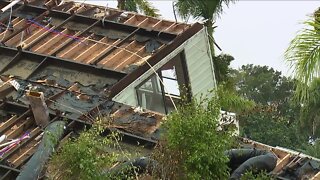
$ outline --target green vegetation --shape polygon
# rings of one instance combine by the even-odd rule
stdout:
[[[299,132],[299,128],[297,123],[289,123],[286,118],[278,114],[278,111],[277,111],[271,107],[264,106],[262,107],[257,107],[252,111],[248,113],[237,116],[240,121],[240,131],[242,136],[273,146],[280,146],[293,149],[299,149],[302,143],[307,141],[307,136],[302,136]]]
[[[304,102],[301,110],[300,120],[302,129],[308,129],[308,135],[314,137],[320,137],[320,128],[319,130],[320,122],[320,113],[319,109],[320,105],[320,79],[318,78],[313,80],[307,90],[310,96],[309,100]]]
[[[221,14],[223,5],[229,5],[233,0],[204,1],[192,0],[178,0],[175,6],[181,18],[188,19],[190,15],[197,19],[205,20],[208,32],[216,76],[219,86],[217,93],[218,97],[208,100],[185,102],[177,111],[170,114],[163,125],[165,130],[158,145],[154,150],[153,157],[159,164],[153,176],[160,179],[225,179],[229,178],[228,160],[224,152],[232,147],[234,140],[229,129],[218,131],[220,108],[227,111],[236,112],[241,127],[240,131],[242,136],[273,146],[279,146],[299,150],[316,157],[320,157],[320,144],[317,140],[314,145],[307,144],[308,136],[319,138],[320,115],[319,111],[320,103],[320,81],[318,77],[320,68],[320,23],[320,12],[318,11],[314,14],[313,18],[305,22],[307,26],[291,43],[285,54],[286,59],[295,69],[295,79],[288,78],[272,68],[265,66],[244,65],[238,70],[229,67],[234,58],[232,56],[223,54],[216,56],[214,52],[213,25],[215,18]],[[114,145],[114,135],[104,139],[100,136],[102,128],[98,125],[80,134],[78,139],[69,139],[53,158],[49,166],[53,179],[100,179],[110,178],[102,171],[110,168],[117,160],[119,154],[107,152],[105,147]],[[157,16],[156,10],[146,0],[118,0],[118,7],[123,10],[142,11],[149,16]],[[273,179],[263,172],[259,173],[248,172],[241,179],[246,180],[256,179],[260,180]]]
[[[144,14],[148,16],[157,17],[161,16],[158,13],[158,9],[154,8],[151,4],[151,3],[146,0],[117,0],[118,4],[117,7],[121,10],[131,11],[135,12],[139,12]]]
[[[223,54],[216,56],[214,47],[216,43],[213,35],[215,26],[214,25],[216,18],[222,14],[224,6],[228,6],[236,0],[205,0],[201,1],[197,0],[178,0],[175,5],[175,8],[179,16],[186,20],[190,17],[196,18],[195,19],[204,21],[204,25],[207,27],[209,43],[214,66],[215,70],[215,75],[218,83],[223,82],[226,78],[228,71],[230,63],[234,59],[232,56]]]
[[[319,34],[320,26],[320,13],[319,8],[308,20],[304,22],[305,28],[301,30],[299,34],[292,40],[290,45],[286,51],[285,54],[286,61],[290,63],[294,70],[295,77],[300,83],[297,84],[297,95],[300,101],[307,101],[311,96],[308,95],[307,87],[314,79],[319,76],[320,58],[319,60],[320,52],[320,32]]]
[[[116,161],[119,155],[120,154],[114,153],[109,153],[104,149],[108,146],[114,146],[114,138],[117,138],[117,135],[113,134],[108,137],[100,137],[103,130],[102,126],[98,123],[91,128],[81,133],[79,137],[75,139],[69,138],[52,158],[48,167],[48,170],[50,175],[50,179],[104,179],[108,176],[102,171],[112,166]]]
[[[161,173],[159,174],[159,178],[166,179],[227,179],[228,177],[227,157],[224,155],[224,151],[231,147],[233,140],[231,136],[231,131],[217,131],[220,111],[220,106],[217,98],[211,100],[198,102],[195,100],[180,107],[177,112],[170,114],[164,125],[166,132],[162,138],[159,146],[155,150],[154,158],[162,165]],[[203,107],[207,104],[206,108]]]
[[[175,5],[178,13],[183,19],[187,19],[191,16],[199,20],[205,20],[205,24],[204,24],[208,29],[208,33],[210,37],[211,35],[210,41],[210,45],[214,46],[214,41],[212,37],[214,28],[213,26],[215,20],[217,16],[221,15],[222,14],[224,5],[228,6],[231,3],[235,1],[233,0],[217,0],[213,1],[209,0],[205,0],[201,1],[197,0],[178,0],[176,4]]]
[[[217,93],[220,106],[221,106],[222,110],[229,111],[229,112],[242,113],[251,110],[255,106],[255,102],[251,100],[249,100],[239,95],[235,90],[236,89],[230,89],[229,85],[221,84],[218,87]]]
[[[254,173],[250,171],[251,172],[246,172],[241,178],[241,180],[272,180],[275,178],[270,177],[266,172]]]
[[[317,158],[320,158],[320,144],[319,140],[317,140],[314,145],[311,145],[309,144],[304,147],[304,150],[302,150],[303,152],[304,153]]]
[[[255,66],[251,64],[242,66],[239,70],[232,70],[230,74],[229,80],[234,86],[237,93],[244,98],[255,102],[255,107],[247,111],[238,111],[238,115],[237,117],[240,123],[240,131],[242,136],[273,146],[279,146],[296,149],[301,147],[307,140],[307,135],[300,130],[302,125],[299,120],[300,110],[300,105],[291,100],[294,96],[294,93],[296,81],[281,75],[281,72],[276,71],[272,68],[265,66]]]

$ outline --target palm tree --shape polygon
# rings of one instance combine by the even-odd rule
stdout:
[[[285,58],[287,62],[289,62],[294,71],[295,78],[299,81],[296,92],[298,99],[303,102],[309,99],[308,87],[315,78],[319,77],[320,73],[320,12],[320,8],[313,14],[313,17],[303,23],[307,26],[300,31],[300,32],[291,42],[285,53]]]
[[[223,7],[224,5],[229,6],[230,3],[236,1],[234,0],[178,0],[176,4],[175,3],[175,8],[179,15],[181,17],[184,19],[188,19],[190,15],[191,16],[195,18],[195,19],[204,21],[204,25],[208,28],[208,32],[210,41],[211,49],[214,56],[214,47],[213,49],[214,40],[212,37],[213,35],[214,27],[213,27],[215,19],[218,15],[219,17],[223,11]]]
[[[118,4],[117,6],[120,10],[131,11],[137,12],[141,12],[148,16],[157,17],[159,17],[158,10],[151,5],[147,0],[117,0]]]
[[[300,120],[302,129],[303,129],[307,130],[308,135],[312,135],[314,137],[320,137],[320,128],[319,130],[320,124],[320,113],[319,109],[320,105],[320,78],[315,78],[310,84],[308,88],[308,93],[311,98],[308,99],[308,101],[305,101],[301,109]],[[312,130],[311,132],[309,131]]]
[[[183,19],[187,19],[191,16],[196,19],[198,20],[202,20],[207,28],[208,35],[211,52],[212,57],[213,59],[213,63],[215,70],[215,76],[218,77],[217,81],[219,84],[223,81],[220,81],[219,77],[227,76],[227,74],[223,74],[223,70],[221,68],[228,67],[230,64],[230,62],[225,61],[219,61],[219,56],[215,57],[214,45],[215,45],[220,49],[215,42],[213,36],[214,28],[216,27],[213,27],[215,19],[220,16],[223,11],[223,6],[227,6],[228,7],[230,3],[235,2],[235,0],[178,0],[174,6],[179,16],[183,18]],[[221,66],[222,64],[220,63],[225,63]]]

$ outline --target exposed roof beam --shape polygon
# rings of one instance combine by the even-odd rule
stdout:
[[[148,63],[149,64],[145,63],[141,66],[140,66],[134,71],[125,77],[121,79],[118,83],[113,86],[110,91],[110,97],[114,97],[116,95],[124,89],[135,80],[148,70],[150,69],[149,63],[152,67],[153,66],[163,59],[165,57],[171,52],[177,48],[187,40],[203,28],[203,25],[199,24],[200,23],[195,23],[195,24],[185,31],[180,35],[176,37],[174,41],[166,46],[160,51],[159,51],[152,56],[148,59]]]
[[[122,72],[120,72],[106,68],[100,68],[87,64],[74,61],[51,56],[48,56],[31,52],[29,51],[19,51],[16,49],[11,48],[7,47],[1,47],[0,45],[0,50],[2,53],[6,53],[7,51],[11,53],[16,52],[15,56],[12,59],[4,68],[0,69],[0,74],[2,73],[11,67],[16,63],[16,61],[20,59],[21,55],[33,57],[32,59],[37,60],[39,60],[39,64],[35,70],[27,77],[29,77],[37,70],[48,63],[48,64],[59,63],[64,65],[65,66],[71,66],[75,68],[82,69],[91,69],[90,71],[99,73],[112,77],[119,79],[123,78],[126,74]]]
[[[28,49],[29,50],[36,44],[47,37],[50,34],[49,31],[47,31],[41,36],[34,39],[36,40],[34,40],[25,46],[24,49]],[[72,15],[63,21],[63,22],[56,26],[49,29],[54,31],[57,30],[59,28],[61,28],[63,26],[75,17],[75,16],[73,13]]]
[[[120,12],[110,16],[110,18],[99,19],[99,18],[90,17],[79,14],[75,14],[75,19],[79,20],[79,22],[90,24],[97,20],[104,21],[104,24],[109,27],[112,27],[116,29],[123,30],[132,31],[138,27],[136,26],[131,25],[115,22],[107,19],[112,19],[120,15],[121,14]],[[177,35],[176,34],[159,31],[154,30],[150,31],[149,29],[145,28],[140,28],[146,30],[142,32],[145,34],[143,35],[158,37],[161,39],[170,41],[170,40],[174,39]],[[29,4],[25,4],[25,8],[27,8],[31,11],[36,13],[40,13],[40,14],[47,10],[46,8],[33,5]],[[57,15],[65,17],[66,16],[71,16],[71,14],[69,13],[64,12],[60,10],[54,8],[50,10],[50,15]],[[6,3],[9,4],[9,2]]]
[[[25,25],[21,28],[17,30],[16,30],[11,34],[9,36],[5,37],[4,38],[1,42],[3,44],[9,40],[13,37],[17,35],[18,34],[23,31],[30,26],[31,26],[31,24],[27,24]],[[46,11],[44,12],[35,18],[33,19],[36,21],[37,21],[46,15],[50,14],[49,13],[49,11]]]
[[[57,49],[50,53],[51,55],[55,56],[60,52],[63,50],[73,42],[74,42],[74,40],[69,38],[69,39],[64,42],[57,47]],[[81,32],[76,33],[74,36],[78,37],[82,37],[81,36],[89,31],[101,21],[96,21],[84,30]]]
[[[110,48],[109,49],[109,50],[102,54],[98,57],[96,59],[92,64],[96,65],[98,63],[104,58],[107,56],[116,49],[118,49],[116,48],[122,45],[122,44],[130,38],[134,36],[140,29],[141,28],[136,28],[135,30],[126,37],[117,43],[115,44]]]

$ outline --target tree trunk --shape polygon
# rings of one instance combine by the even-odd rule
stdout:
[[[214,31],[213,28],[213,21],[211,20],[209,20],[204,24],[207,28],[209,41],[211,52],[212,57],[216,56],[215,55],[214,47],[213,32]]]

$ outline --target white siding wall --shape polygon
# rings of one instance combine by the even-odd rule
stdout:
[[[193,96],[198,97],[202,94],[204,95],[208,95],[209,98],[213,94],[208,94],[208,91],[213,90],[216,86],[213,64],[212,63],[211,55],[208,38],[207,39],[206,29],[203,29],[202,33],[198,34],[191,42],[186,45],[185,49],[185,53],[187,62],[188,72],[192,90]]]
[[[165,64],[182,51],[185,50],[185,53],[188,70],[192,93],[196,97],[200,97],[201,94],[205,95],[216,86],[213,67],[210,54],[210,50],[207,36],[205,27],[203,29],[189,39],[172,52],[158,63],[154,67],[155,71],[159,69]],[[136,87],[154,73],[154,71],[150,69],[140,77],[128,86],[112,99],[115,101],[123,103],[129,105],[134,106],[138,106],[135,87]]]

